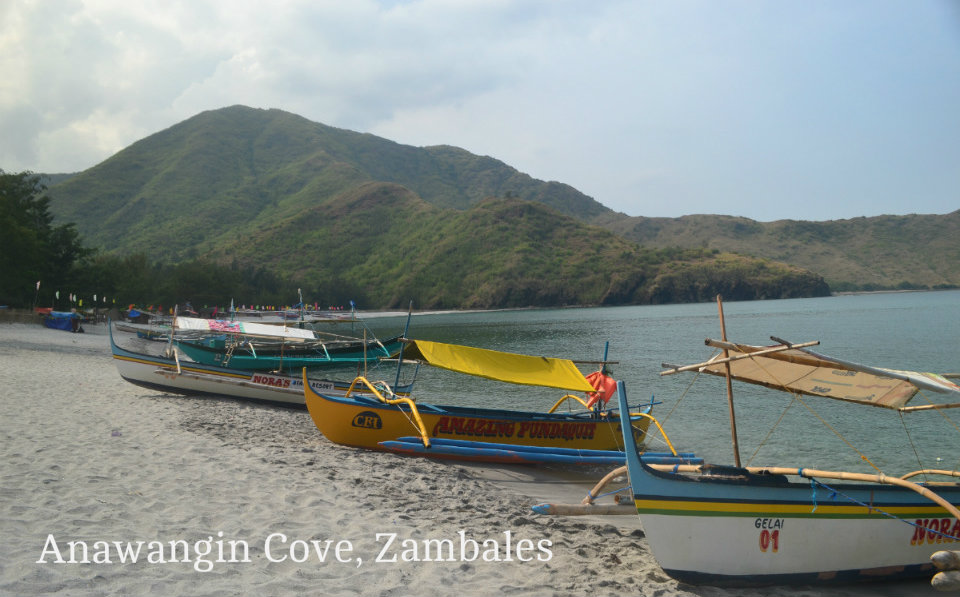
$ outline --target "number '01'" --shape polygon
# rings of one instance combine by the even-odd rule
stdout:
[[[778,552],[779,544],[779,538],[780,530],[774,530],[772,531],[765,529],[760,533],[759,542],[759,547],[762,552],[766,552],[769,550],[775,553]]]

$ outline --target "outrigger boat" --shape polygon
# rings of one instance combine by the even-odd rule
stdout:
[[[413,397],[398,397],[380,389],[388,384],[374,384],[364,377],[357,377],[345,396],[335,396],[304,385],[305,401],[314,423],[330,441],[347,446],[439,458],[505,463],[536,463],[553,462],[587,464],[624,463],[621,417],[627,415],[635,434],[635,443],[643,443],[653,402],[632,412],[625,407],[604,411],[602,407],[612,394],[612,378],[595,376],[609,385],[593,387],[571,360],[517,354],[415,339],[407,343],[401,357],[457,372],[517,384],[538,386],[588,394],[588,399],[566,393],[547,413],[455,406],[441,406],[414,401]],[[586,407],[582,412],[556,412],[569,399]],[[356,395],[355,390],[367,387],[373,396]]]
[[[733,424],[734,466],[696,465],[661,466],[642,461],[631,433],[624,433],[631,496],[653,554],[666,573],[683,582],[722,585],[777,584],[866,581],[931,575],[931,553],[960,540],[960,485],[954,481],[916,483],[913,478],[934,476],[959,477],[957,471],[932,469],[918,471],[902,476],[819,470],[801,467],[742,467]],[[960,396],[960,388],[944,376],[869,367],[813,353],[808,347],[818,343],[793,344],[774,338],[776,345],[763,347],[727,343],[720,304],[722,341],[707,340],[707,344],[723,352],[706,362],[684,367],[669,366],[662,374],[693,371],[727,378],[743,381],[789,392],[799,401],[802,395],[820,396],[904,412],[929,411],[960,407],[959,403],[907,406],[907,402],[921,390]],[[619,407],[627,407],[627,392],[621,382],[617,390]]]
[[[174,336],[176,344],[187,356],[199,363],[227,368],[254,371],[294,371],[305,367],[309,369],[342,365],[362,364],[393,356],[402,348],[398,337],[382,342],[374,338],[370,339],[333,335],[322,335],[310,329],[245,322],[177,317],[174,335],[184,330],[209,333],[205,339],[190,339]]]
[[[224,397],[298,408],[305,408],[302,376],[274,372],[244,371],[214,366],[183,360],[175,352],[169,357],[134,351],[118,345],[114,339],[112,326],[108,323],[108,333],[114,362],[120,375],[127,381],[138,386],[162,392],[182,395]],[[344,395],[350,387],[349,382],[310,378],[307,383],[316,391],[334,395]],[[398,395],[405,396],[409,394],[410,384],[390,390]],[[365,394],[369,392],[366,388],[360,388]]]

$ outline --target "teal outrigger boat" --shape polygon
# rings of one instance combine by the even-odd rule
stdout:
[[[277,370],[313,369],[341,365],[362,364],[396,356],[402,347],[399,337],[382,342],[378,340],[359,341],[341,345],[322,343],[310,344],[309,349],[288,344],[270,345],[261,352],[255,341],[223,339],[203,340],[177,340],[176,344],[185,354],[198,363],[228,368],[254,371]]]
[[[309,329],[242,322],[197,319],[177,317],[173,340],[182,352],[198,363],[232,369],[255,371],[272,371],[314,369],[342,365],[362,364],[396,356],[403,347],[399,336],[383,341],[377,339],[337,335],[322,335]],[[181,330],[189,330],[195,333],[207,333],[201,338],[177,336]]]

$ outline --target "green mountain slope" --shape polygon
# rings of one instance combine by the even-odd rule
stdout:
[[[509,195],[535,200],[584,219],[610,210],[566,185],[539,182],[498,161],[450,147],[414,148],[369,135],[325,126],[279,110],[259,110],[238,106],[201,114],[137,142],[102,163],[51,188],[51,208],[59,220],[74,222],[87,243],[107,250],[142,251],[164,259],[182,259],[204,253],[239,236],[255,236],[262,229],[320,205],[343,192],[367,181],[390,181],[407,187],[431,204],[463,209],[488,196]]]
[[[367,304],[402,308],[410,299],[422,308],[466,308],[655,303],[708,300],[720,292],[730,299],[821,295],[829,292],[822,278],[796,268],[709,251],[651,251],[595,227],[589,226],[536,202],[514,199],[488,199],[465,211],[432,206],[404,187],[390,183],[368,183],[273,227],[262,230],[258,236],[215,251],[210,257],[269,264],[278,271],[293,272],[308,285],[320,287],[331,284],[350,284]]]
[[[944,215],[881,216],[822,222],[784,220],[768,223],[726,216],[696,215],[677,218],[638,218],[601,216],[602,225],[626,238],[650,247],[707,247],[786,262],[822,274],[834,290],[927,287],[954,287],[960,285],[960,210]]]
[[[733,299],[825,294],[827,281],[835,290],[960,286],[960,211],[943,216],[886,216],[827,222],[761,222],[726,216],[687,216],[680,218],[632,218],[614,212],[565,184],[535,180],[499,161],[449,146],[415,148],[370,135],[329,127],[286,112],[235,106],[203,113],[139,141],[91,169],[72,176],[50,177],[51,211],[59,222],[74,222],[85,243],[113,255],[137,253],[159,262],[178,263],[198,258],[253,267],[270,266],[274,274],[372,298],[367,304],[402,306],[412,297],[422,306],[467,307],[705,301],[718,291]]]

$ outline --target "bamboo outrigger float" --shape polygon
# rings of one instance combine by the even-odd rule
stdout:
[[[902,477],[790,467],[718,467],[704,464],[667,467],[643,463],[626,433],[628,473],[633,501],[655,557],[667,574],[685,582],[716,584],[770,584],[876,580],[930,575],[933,567],[929,559],[934,545],[960,541],[960,485],[953,481],[927,484],[907,480],[919,473],[958,476],[957,471],[925,470]],[[667,367],[666,375],[686,369],[766,386],[793,393],[820,396],[903,411],[918,410],[905,405],[921,388],[960,397],[960,388],[943,376],[866,367],[814,353],[804,345],[782,342],[772,347],[752,347],[725,341],[706,343],[724,351],[722,356],[688,368]],[[618,402],[626,404],[626,389],[618,385]],[[793,476],[806,481],[790,481]]]

